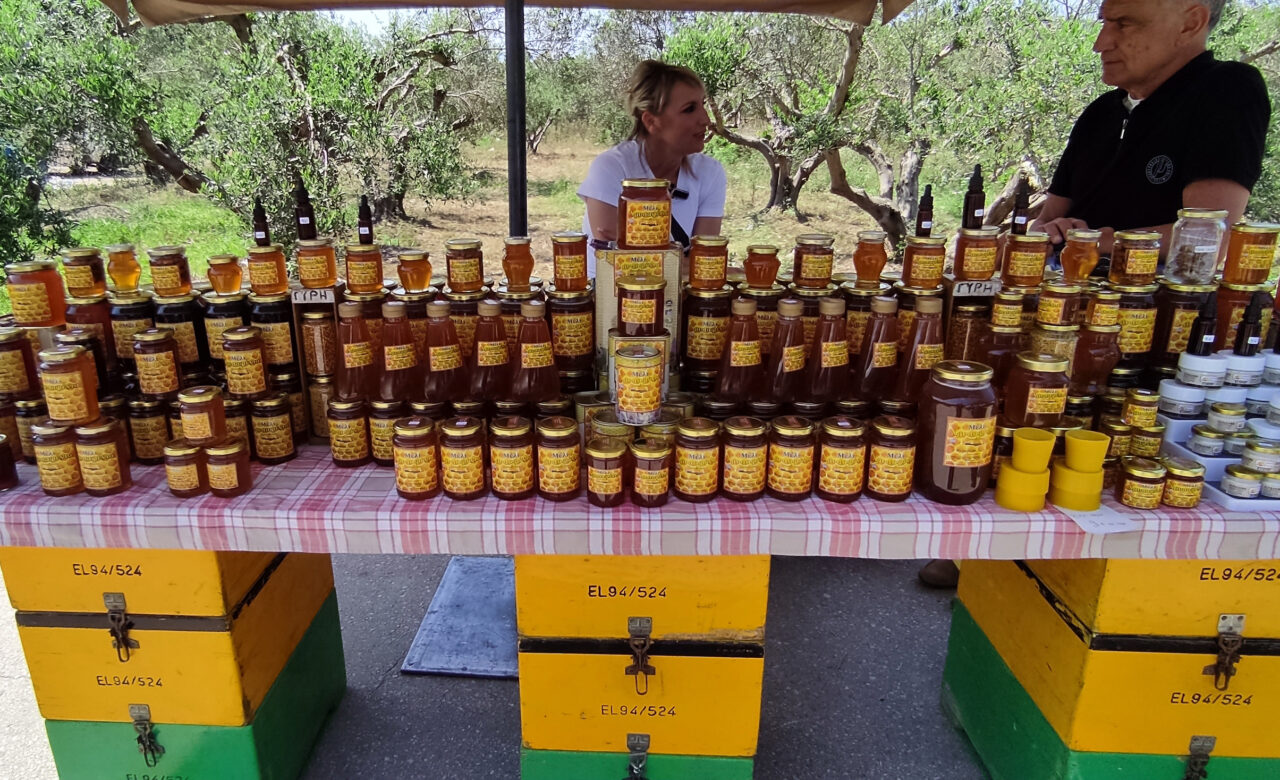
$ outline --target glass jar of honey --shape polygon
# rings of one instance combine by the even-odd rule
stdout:
[[[58,272],[55,264],[50,261],[26,261],[5,265],[6,285],[14,323],[20,327],[37,328],[61,326],[66,322],[66,294],[62,277]]]
[[[949,361],[934,366],[920,393],[918,424],[920,436],[916,487],[925,498],[941,504],[958,505],[970,504],[981,498],[989,483],[997,421],[996,395],[991,385],[993,371],[981,362]]]
[[[128,402],[127,426],[134,460],[145,465],[158,465],[164,461],[164,447],[171,439],[165,402],[160,400],[146,399],[136,399]]]
[[[295,358],[293,331],[293,310],[290,295],[268,296],[249,295],[249,325],[259,329],[267,364],[273,368],[284,370],[294,368]]]
[[[369,423],[370,444],[373,461],[382,466],[394,466],[394,430],[396,422],[408,416],[404,401],[384,401],[376,400],[370,402]]]
[[[226,382],[228,391],[232,396],[244,398],[256,398],[267,391],[267,378],[265,348],[260,331],[257,327],[239,327],[229,329],[222,334],[222,344],[226,370]]]
[[[492,491],[495,496],[504,500],[521,500],[531,497],[535,491],[535,466],[533,424],[529,419],[517,416],[506,416],[494,419],[490,425],[490,452]]]
[[[1161,234],[1153,231],[1116,231],[1107,281],[1114,285],[1137,286],[1151,285],[1155,282],[1159,259]]]
[[[553,353],[558,372],[593,372],[595,365],[595,305],[591,289],[564,292],[557,287],[548,287],[545,292],[547,300],[547,312],[550,328]]]
[[[537,421],[537,454],[538,494],[547,500],[559,502],[571,500],[581,494],[581,445],[576,421],[567,417],[551,417]]]
[[[744,262],[744,269],[747,287],[754,289],[771,289],[777,282],[777,275],[781,265],[781,261],[778,257],[778,247],[773,245],[756,244],[747,247],[747,256]]]
[[[480,240],[471,238],[454,238],[446,241],[446,269],[449,288],[454,292],[460,293],[479,292],[484,285],[483,255]]]
[[[116,292],[121,293],[137,291],[141,274],[141,267],[136,258],[135,247],[131,244],[118,244],[105,247],[108,254],[107,274],[111,277]]]
[[[118,419],[102,418],[94,422],[76,428],[76,457],[78,461],[85,492],[92,496],[108,496],[122,492],[133,485],[129,466],[130,448],[124,425]]]
[[[1166,278],[1175,283],[1184,284],[1207,284],[1212,282],[1218,263],[1220,249],[1227,232],[1226,225],[1227,211],[1201,208],[1184,208],[1178,210],[1178,218],[1171,231],[1164,272]]]
[[[1200,307],[1215,290],[1214,285],[1182,285],[1162,280],[1154,297],[1157,311],[1154,327],[1153,346],[1151,356],[1155,365],[1176,366],[1181,355],[1187,349],[1191,328],[1197,318]]]
[[[996,270],[998,250],[997,246],[999,229],[995,227],[961,229],[956,244],[954,266],[954,275],[957,281],[984,281],[992,278]]]
[[[1118,343],[1122,354],[1122,360],[1129,364],[1145,359],[1154,346],[1155,324],[1157,313],[1154,294],[1159,289],[1156,284],[1141,286],[1112,285],[1112,290],[1121,294],[1118,323],[1121,327]]]
[[[84,424],[97,419],[99,415],[97,376],[84,348],[77,346],[58,346],[40,352],[38,369],[49,418],[55,422],[67,424]]]
[[[586,289],[589,280],[586,261],[587,239],[585,234],[580,232],[558,232],[552,234],[553,262],[553,278],[555,287],[559,290],[566,292]]]
[[[192,288],[189,263],[183,247],[177,246],[160,246],[148,250],[151,280],[156,296],[169,297],[189,294]]]
[[[364,465],[371,461],[371,452],[366,404],[361,400],[350,401],[330,400],[327,410],[331,457],[334,465],[343,468],[352,468]]]
[[[397,422],[393,441],[397,493],[403,498],[410,500],[422,500],[438,496],[441,489],[437,450],[436,422],[423,417],[412,416]]]
[[[504,251],[502,261],[502,266],[507,288],[515,292],[527,292],[531,290],[531,276],[534,264],[534,260],[531,250],[531,239],[527,236],[510,236],[504,239]]]
[[[907,237],[903,262],[902,281],[907,287],[931,289],[936,288],[942,281],[946,255],[945,239],[940,237]]]
[[[765,422],[757,418],[742,416],[735,416],[727,419],[724,424],[722,482],[722,493],[727,499],[743,502],[751,502],[764,496],[768,479],[768,428]],[[675,434],[679,439],[679,423]]]
[[[87,297],[105,294],[107,290],[106,275],[102,258],[99,250],[95,248],[72,248],[61,251],[63,271],[67,295],[74,297]]]
[[[617,327],[623,337],[649,337],[661,335],[663,329],[665,280],[659,277],[641,276],[625,276],[617,279]]]
[[[645,438],[634,440],[630,447],[633,464],[631,487],[631,502],[639,507],[653,508],[665,505],[669,499],[672,462],[672,444]]]
[[[171,331],[176,343],[180,367],[183,373],[195,373],[206,367],[211,356],[207,353],[207,341],[201,308],[194,295],[155,298],[155,328]]]
[[[172,331],[166,329],[152,328],[133,335],[133,347],[137,368],[139,390],[143,395],[155,398],[174,398],[181,388],[177,342]]]
[[[1260,284],[1266,282],[1275,263],[1277,243],[1280,238],[1280,225],[1240,222],[1231,226],[1222,280],[1232,284]]]
[[[265,246],[254,246],[248,250],[247,266],[249,282],[253,294],[260,296],[272,296],[287,293],[289,284],[285,255],[280,244],[272,244]]]
[[[203,319],[206,342],[213,369],[219,372],[224,371],[222,344],[222,334],[228,329],[245,326],[248,320],[247,297],[243,292],[225,296],[206,294],[202,295],[203,303]]]
[[[793,416],[784,416],[773,421],[769,442],[767,492],[771,497],[787,501],[801,501],[812,492],[815,473],[815,441],[813,424],[804,418]]]
[[[240,291],[243,277],[243,273],[238,257],[232,254],[219,254],[208,257],[207,277],[214,294],[232,294]]]
[[[867,444],[865,436],[866,426],[860,420],[844,415],[837,415],[826,419],[822,422],[819,437],[818,472],[814,492],[820,498],[839,503],[849,503],[858,499],[864,490],[867,467]]]
[[[1155,460],[1132,456],[1124,456],[1120,462],[1122,473],[1115,489],[1115,498],[1125,506],[1137,509],[1158,509],[1164,493],[1167,471],[1165,467]]]
[[[814,289],[825,289],[831,282],[834,257],[834,236],[822,233],[797,235],[793,252],[793,282],[799,287]],[[882,257],[886,257],[883,244],[883,233],[876,231],[865,231],[859,234],[858,250],[855,254],[855,266],[858,272],[858,281],[867,286],[873,282],[878,283],[880,277],[875,267],[878,262],[883,267]],[[880,236],[878,249],[874,238],[877,232]],[[858,264],[859,256],[863,260]]]
[[[23,437],[18,427],[15,403],[0,397],[0,435],[6,436],[3,445],[0,449],[7,449],[10,453],[12,461],[16,461],[24,458],[23,443]]]
[[[302,313],[301,320],[300,339],[302,343],[305,370],[310,376],[325,376],[334,374],[337,369],[336,347],[337,343],[335,318],[332,311],[310,311]]]
[[[624,179],[617,206],[617,245],[620,250],[638,250],[665,249],[671,244],[671,197],[666,179]]]
[[[1068,363],[1066,359],[1030,352],[1019,353],[1005,385],[1005,397],[1002,426],[1015,428],[1020,427],[1052,428],[1058,425],[1065,410],[1069,382],[1066,374]]]
[[[410,294],[418,294],[435,290],[431,286],[431,280],[433,267],[431,262],[429,253],[421,250],[405,250],[398,254],[397,274],[404,292]]]
[[[345,269],[347,290],[354,293],[367,293],[379,291],[383,286],[383,258],[381,246],[374,244],[353,244],[345,246]]]
[[[35,463],[43,492],[49,496],[58,497],[75,494],[83,491],[84,487],[75,447],[76,437],[73,426],[45,419],[30,425],[32,456],[30,460]]]
[[[487,492],[485,477],[484,426],[480,419],[472,417],[454,417],[443,422],[439,425],[442,488],[445,496],[456,501],[465,501],[480,498]]]
[[[47,408],[45,403],[41,398],[28,401],[14,401],[15,413],[15,424],[18,430],[19,444],[22,451],[22,457],[26,462],[34,464],[36,461],[32,441],[32,426],[47,419]]]
[[[867,496],[878,501],[893,502],[905,501],[909,496],[913,487],[916,455],[916,433],[914,423],[906,418],[893,415],[883,415],[872,419],[869,441],[867,481],[865,491]]]
[[[307,400],[304,395],[302,383],[298,375],[291,371],[269,372],[268,383],[268,390],[284,392],[288,396],[295,444],[301,444],[307,442]]]
[[[213,495],[223,498],[232,498],[246,493],[253,487],[253,476],[250,464],[249,447],[245,442],[238,440],[232,440],[205,449],[207,472],[210,490]]]
[[[1075,325],[1081,290],[1080,286],[1051,283],[1045,283],[1041,288],[1037,307],[1036,322],[1048,325]]]
[[[101,340],[94,331],[79,327],[74,327],[54,334],[55,345],[68,345],[79,346],[85,349],[86,356],[95,370],[100,396],[108,389],[109,383],[106,366],[105,350]]]
[[[118,293],[109,297],[110,304],[109,315],[117,362],[121,370],[127,373],[136,373],[136,366],[133,349],[133,334],[155,327],[155,307],[152,293],[145,291],[133,293],[125,294]]]
[[[39,397],[40,391],[35,358],[31,344],[22,329],[14,328],[0,327],[0,395],[16,400],[26,400]]]
[[[684,314],[681,342],[684,346],[684,353],[681,365],[681,387],[696,392],[710,392],[714,385],[715,373],[718,369],[728,336],[730,317],[730,301],[733,295],[733,289],[727,286],[717,290],[697,290],[687,287],[682,309]],[[762,333],[761,340],[763,347],[764,337]]]
[[[1069,284],[1083,284],[1093,272],[1099,261],[1099,243],[1102,233],[1096,230],[1078,228],[1067,231],[1066,242],[1059,256],[1062,269],[1062,282]]]
[[[286,462],[296,457],[289,400],[285,393],[279,392],[252,401],[251,411],[252,437],[257,459],[264,464],[270,465]]]
[[[625,497],[624,488],[624,463],[627,446],[619,441],[601,438],[589,439],[586,446],[587,464],[587,494],[589,503],[593,506],[608,508],[621,505]]]
[[[116,352],[114,334],[110,314],[111,309],[106,294],[86,297],[67,297],[66,302],[66,325],[77,326],[93,331],[101,339],[106,358],[108,372],[113,370],[116,364]]]
[[[1084,325],[1104,326],[1117,325],[1119,321],[1120,299],[1120,294],[1111,290],[1097,290],[1090,293],[1085,313]]]
[[[337,268],[336,253],[331,239],[325,238],[299,239],[296,255],[299,279],[303,287],[310,289],[330,288],[337,284]]]
[[[1045,265],[1050,251],[1050,242],[1047,233],[1029,232],[1025,235],[1013,234],[1008,237],[1001,275],[1003,283],[1008,286],[1021,287],[1032,287],[1040,285],[1043,281]]]
[[[1027,348],[1031,351],[1068,360],[1067,373],[1068,377],[1072,376],[1072,362],[1075,356],[1080,335],[1080,326],[1072,324],[1066,325],[1048,325],[1037,323],[1031,332]]]
[[[164,446],[163,451],[167,484],[171,493],[178,498],[191,498],[206,493],[209,489],[206,458],[202,448],[185,440],[174,440]]]
[[[728,269],[728,238],[723,236],[698,235],[692,237],[689,258],[690,288],[700,290],[720,290],[726,285]]]
[[[215,386],[196,386],[183,391],[178,395],[182,425],[183,437],[192,444],[199,446],[206,446],[224,440],[227,436],[225,409],[221,390]]]

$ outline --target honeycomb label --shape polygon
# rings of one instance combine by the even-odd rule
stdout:
[[[206,337],[211,357],[217,360],[224,360],[224,353],[222,335],[226,330],[243,326],[245,322],[239,316],[230,318],[205,318]]]
[[[437,488],[439,476],[434,445],[425,447],[395,447],[393,455],[397,489],[412,494],[429,492]]]
[[[1026,408],[1026,414],[1061,414],[1065,412],[1067,393],[1067,388],[1031,388],[1028,392]]]
[[[147,318],[135,320],[112,320],[112,326],[117,355],[123,359],[131,359],[135,357],[133,346],[133,334],[153,327],[153,319]]]
[[[213,489],[231,491],[239,488],[238,470],[236,463],[218,464],[209,463],[207,468],[210,487]]]
[[[249,350],[229,350],[224,355],[228,392],[238,395],[253,395],[266,391],[266,377],[261,351],[256,349]]]
[[[870,447],[867,486],[882,495],[900,495],[911,493],[915,461],[915,447],[887,447],[880,445],[874,445]]]
[[[414,345],[410,343],[402,345],[389,345],[383,347],[384,371],[392,371],[412,369],[418,365],[417,355]]]
[[[268,417],[253,415],[252,421],[254,441],[259,458],[278,458],[290,456],[294,451],[291,416],[286,413]],[[333,424],[331,420],[331,434]]]
[[[388,419],[372,417],[368,420],[370,435],[371,451],[374,458],[384,461],[391,461],[394,457],[394,443],[393,445],[395,419]]]
[[[728,317],[690,316],[686,319],[686,357],[699,360],[720,361],[727,339],[730,321]]]
[[[1122,457],[1130,454],[1130,449],[1132,438],[1130,435],[1121,435],[1109,434],[1111,440],[1109,446],[1107,457],[1112,458]]]
[[[517,447],[492,447],[490,451],[493,490],[506,494],[518,494],[534,489],[534,463],[533,444]]]
[[[847,341],[843,341],[823,342],[821,345],[820,356],[821,368],[836,368],[848,365],[849,359]]]
[[[151,269],[151,275],[153,286],[157,295],[177,294],[183,285],[180,268],[176,265],[170,265],[160,266],[152,264]]]
[[[622,322],[635,325],[654,325],[657,321],[657,300],[652,298],[645,298],[641,299],[629,297],[623,297],[620,301],[620,315]]]
[[[474,346],[476,330],[478,326],[479,315],[459,314],[451,314],[450,318],[454,325],[457,336],[462,357],[467,359],[471,354]]]
[[[905,351],[909,347],[911,336],[911,328],[916,318],[916,314],[914,310],[899,309],[897,316],[899,323],[899,335],[898,348],[899,352]]]
[[[1165,485],[1161,501],[1164,505],[1179,508],[1195,508],[1200,502],[1203,490],[1203,481],[1192,482],[1178,479],[1168,479]]]
[[[201,359],[195,332],[194,323],[188,321],[169,323],[157,323],[157,328],[170,330],[173,334],[178,348],[179,361],[186,364],[199,363]]]
[[[1131,439],[1130,454],[1136,456],[1141,457],[1158,458],[1161,447],[1162,441],[1160,437],[1136,436]]]
[[[995,271],[997,251],[995,247],[967,247],[961,260],[961,264],[967,276],[979,276],[986,274],[988,279]]]
[[[5,350],[0,352],[0,393],[11,394],[20,394],[31,390],[24,354],[21,350]]]
[[[616,377],[616,409],[621,413],[645,414],[657,411],[661,406],[661,384],[663,373],[663,367],[660,359],[655,357],[646,363],[639,360],[628,360],[618,359],[615,367]]]
[[[665,467],[658,469],[634,469],[633,492],[638,495],[649,496],[659,496],[668,492],[670,485],[669,468]]]
[[[448,493],[462,495],[473,493],[485,488],[483,449],[478,445],[471,447],[456,447],[444,446],[440,447],[442,487]]]
[[[944,255],[940,254],[928,254],[918,253],[913,256],[911,277],[908,281],[910,286],[918,287],[935,286],[938,279],[943,275]]]
[[[199,471],[195,463],[178,465],[170,464],[165,464],[166,479],[170,489],[176,491],[185,491],[196,490],[200,489]]]
[[[76,291],[94,288],[95,281],[92,267],[87,265],[64,265],[63,269],[67,287],[70,293],[75,294]]]
[[[1132,508],[1143,509],[1153,509],[1158,508],[1164,491],[1164,483],[1149,483],[1141,482],[1131,479],[1126,479],[1122,490],[1121,503]]]
[[[369,456],[370,452],[366,420],[362,417],[354,420],[337,420],[330,418],[329,423],[331,452],[334,460],[339,461],[359,461]]]
[[[251,257],[248,262],[248,273],[251,287],[274,287],[280,283],[276,260],[256,260]]]
[[[943,360],[944,356],[944,344],[920,344],[917,350],[914,364],[914,368],[920,370],[927,370]]]
[[[1021,327],[1023,309],[1020,303],[1009,303],[997,301],[992,305],[991,324],[996,327]]]
[[[135,456],[141,459],[159,459],[164,457],[164,446],[170,440],[168,421],[163,414],[149,417],[131,418],[129,422],[130,434]],[[178,424],[184,435],[173,438],[185,438],[185,428]]]
[[[533,369],[547,367],[554,365],[554,355],[550,343],[540,342],[542,343],[529,343],[520,345],[521,355],[521,367],[525,369]]]
[[[291,325],[286,322],[281,323],[253,323],[261,330],[267,362],[272,365],[279,365],[290,364],[294,362],[294,357],[291,334]]]
[[[476,342],[475,353],[477,360],[477,366],[484,367],[505,365],[509,361],[508,344],[505,340],[502,341],[488,341]]]
[[[42,379],[48,416],[54,421],[73,422],[87,421],[88,416],[87,395],[81,372],[77,370],[69,372],[46,372],[42,374]]]
[[[113,443],[90,445],[76,444],[76,456],[79,462],[84,488],[91,490],[109,490],[120,486],[123,482],[117,444]]]
[[[299,254],[297,261],[299,272],[299,280],[303,282],[318,282],[322,286],[331,279],[330,262],[327,256],[322,254],[316,255],[305,255]]]
[[[814,446],[794,447],[773,442],[769,445],[768,466],[768,486],[775,491],[789,494],[808,493],[812,488],[814,472],[813,466]]]
[[[898,350],[896,342],[877,342],[871,346],[871,368],[883,368],[897,365]]]
[[[146,395],[163,395],[175,392],[180,389],[179,373],[174,358],[174,352],[169,349],[154,353],[137,353],[135,357],[140,391]]]
[[[1125,354],[1145,353],[1151,350],[1153,342],[1156,313],[1156,309],[1122,309],[1118,316],[1118,323],[1121,327],[1121,331],[1118,336],[1118,344],[1121,352]]]
[[[853,447],[837,447],[827,444],[823,444],[820,451],[819,462],[818,489],[830,494],[839,495],[852,495],[861,492],[865,483],[867,449],[865,445]]]
[[[816,279],[821,280],[825,279],[829,280],[832,274],[833,260],[833,255],[824,253],[818,254],[813,253],[799,252],[795,264],[799,269],[796,275],[797,279],[811,280]]]
[[[1045,255],[1041,252],[1012,251],[1009,255],[1008,262],[1008,271],[1010,276],[1031,277],[1038,277],[1042,275],[1045,265]]]
[[[592,312],[582,312],[580,313],[552,313],[551,318],[551,329],[553,351],[554,355],[571,357],[594,354],[594,316]]]
[[[346,261],[347,276],[349,284],[361,286],[380,286],[382,282],[382,263],[380,259],[367,260],[361,259],[353,259],[348,257]]]
[[[770,344],[776,327],[778,316],[776,311],[763,311],[758,309],[756,316],[758,333],[760,337],[762,345],[762,350],[765,355],[769,354]],[[726,341],[728,330],[726,324]]]
[[[811,349],[815,335],[819,318],[816,316],[811,316],[803,315],[801,319],[804,334],[806,349]]]
[[[700,496],[714,494],[718,488],[719,466],[719,448],[696,449],[676,447],[675,486],[678,491],[691,496]]]
[[[752,447],[741,447],[725,445],[724,452],[723,483],[725,491],[741,495],[753,494],[764,490],[767,479],[767,450],[766,446]]]
[[[1123,408],[1122,418],[1124,423],[1136,427],[1150,427],[1157,424],[1158,407],[1130,403],[1126,402]]]
[[[1118,302],[1101,302],[1093,300],[1088,307],[1088,324],[1098,326],[1108,326],[1118,324],[1120,307]],[[1198,310],[1191,310],[1193,322]]]
[[[1168,339],[1164,351],[1176,354],[1186,351],[1189,341],[1191,327],[1198,316],[1198,309],[1180,309],[1174,311]]]
[[[460,258],[446,258],[448,280],[451,287],[456,289],[482,282],[481,259],[477,257],[464,257]]]
[[[946,421],[944,448],[942,459],[942,465],[949,468],[979,468],[991,462],[993,452],[996,429],[996,416],[985,418],[966,418],[948,417]]]
[[[1126,253],[1125,273],[1131,275],[1154,275],[1157,271],[1159,256],[1159,249],[1131,249]],[[1270,268],[1269,261],[1266,266],[1260,266]]]
[[[625,205],[625,225],[621,243],[625,246],[639,248],[664,248],[671,242],[671,204],[669,200],[653,201],[626,200]]]
[[[586,255],[562,255],[554,257],[554,276],[558,279],[572,279],[585,278],[587,274]]]
[[[601,495],[613,495],[622,491],[622,468],[603,469],[594,467],[588,467],[588,491]]]
[[[615,270],[615,278],[626,276],[662,276],[665,257],[665,252],[631,252],[629,253],[614,253],[613,259]],[[668,246],[665,238],[661,246]]]
[[[871,311],[857,311],[849,310],[846,315],[846,332],[850,355],[860,355],[867,326],[871,316]]]
[[[805,348],[802,344],[792,346],[784,347],[781,360],[784,373],[788,373],[801,370],[805,367],[806,361],[806,352]],[[846,349],[846,364],[848,359]]]
[[[351,369],[373,365],[373,348],[369,342],[356,342],[343,345],[343,359],[345,368]]]
[[[18,435],[23,458],[30,458],[35,457],[35,452],[31,425],[36,421],[32,418],[28,417],[16,417],[15,422],[18,431]]]
[[[694,257],[691,266],[691,281],[706,282],[721,282],[725,279],[727,258],[723,256],[709,255],[699,255]]]
[[[42,486],[45,490],[68,490],[80,488],[83,484],[75,446],[71,443],[52,445],[35,445],[32,450],[37,462],[38,475]]]
[[[1036,320],[1041,323],[1052,324],[1062,324],[1065,310],[1065,299],[1046,295],[1042,295],[1039,299],[1037,307]]]
[[[578,490],[580,486],[580,446],[575,443],[568,447],[552,447],[538,446],[537,451],[538,488],[544,493],[555,494],[567,493]]]
[[[762,357],[760,341],[753,340],[751,341],[735,341],[730,343],[730,366],[737,367],[748,367],[762,364]]]
[[[197,441],[212,439],[213,435],[211,424],[210,414],[206,412],[197,412],[193,413],[183,412],[181,416],[181,423],[185,438]]]

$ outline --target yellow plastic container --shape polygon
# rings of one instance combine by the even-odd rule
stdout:
[[[1002,467],[997,481],[995,499],[998,506],[1015,511],[1033,512],[1043,509],[1050,484],[1050,473],[1047,469],[1039,473],[1024,473],[1009,463]]]
[[[1065,461],[1068,467],[1074,471],[1086,473],[1100,472],[1110,445],[1110,436],[1095,431],[1077,430],[1070,430],[1065,433]]]
[[[1079,511],[1094,511],[1100,507],[1105,473],[1101,470],[1090,472],[1080,472],[1068,467],[1063,459],[1053,463],[1049,499],[1052,504],[1060,508]]]
[[[1024,474],[1037,474],[1047,470],[1057,438],[1051,432],[1039,429],[1023,427],[1015,430],[1013,436],[1013,449],[1011,462],[1013,467]]]

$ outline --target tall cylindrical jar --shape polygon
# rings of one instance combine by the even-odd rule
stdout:
[[[960,505],[973,503],[981,497],[989,484],[997,418],[996,396],[991,384],[993,370],[978,362],[948,361],[935,365],[921,392],[918,417],[919,445],[916,488],[927,498],[938,503]]]

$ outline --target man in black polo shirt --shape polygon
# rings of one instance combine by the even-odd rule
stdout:
[[[1102,252],[1109,255],[1114,230],[1149,228],[1161,231],[1166,239],[1180,207],[1226,209],[1230,223],[1241,218],[1260,172],[1271,105],[1262,76],[1252,65],[1217,61],[1206,49],[1207,37],[1220,16],[1226,0],[1104,0],[1100,12],[1102,27],[1093,48],[1101,57],[1103,82],[1116,88],[1095,100],[1077,120],[1049,188],[1049,197],[1033,228],[1049,233],[1055,244],[1064,240],[1067,229],[1090,227],[1103,230]]]

